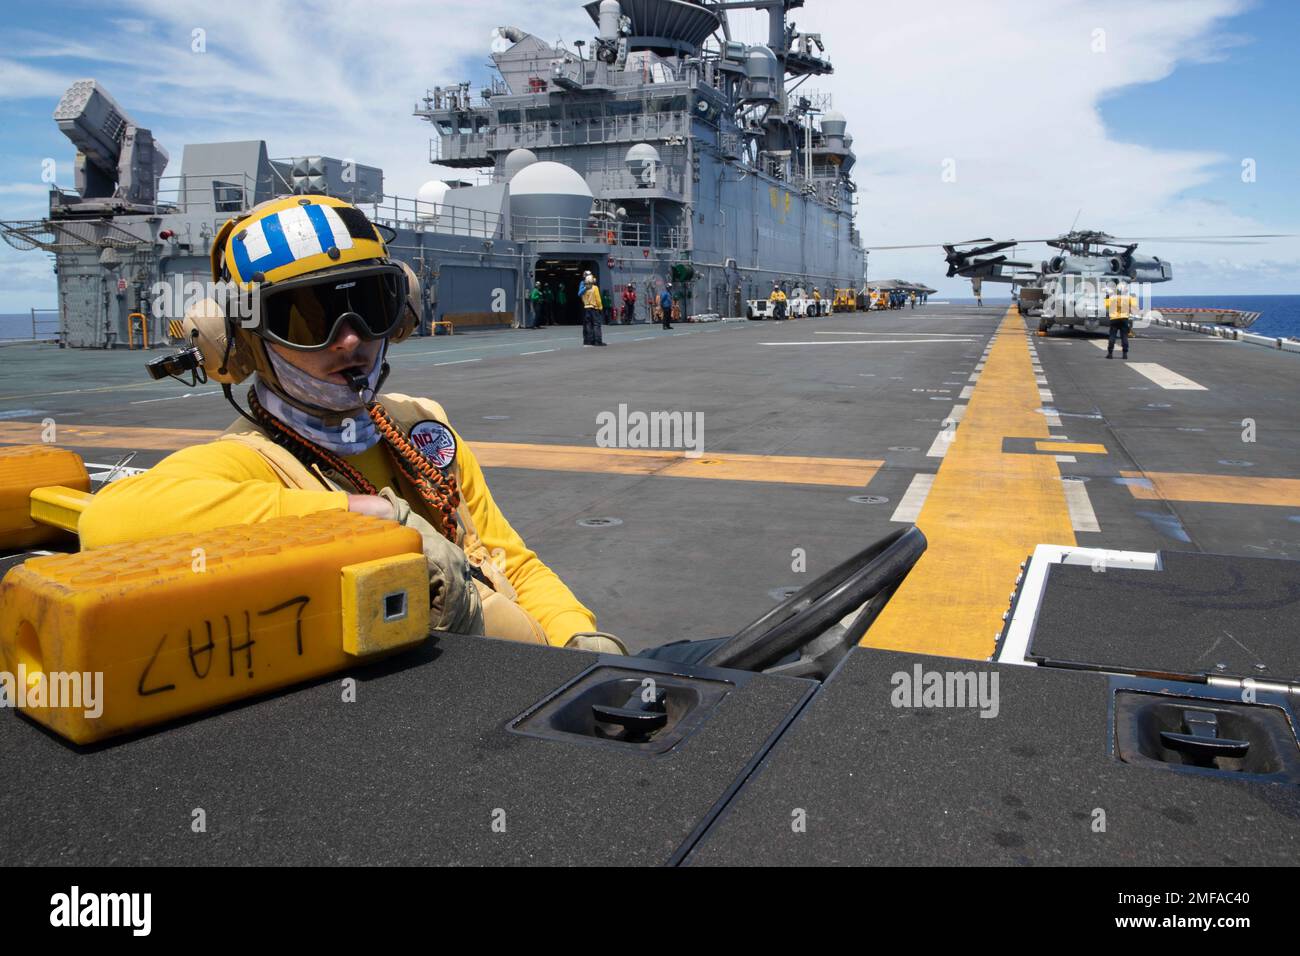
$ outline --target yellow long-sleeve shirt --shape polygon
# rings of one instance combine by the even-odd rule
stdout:
[[[581,293],[584,308],[599,310],[603,310],[603,300],[598,286],[592,284],[584,287]]]
[[[346,492],[286,488],[267,462],[254,449],[238,441],[222,440],[178,450],[144,473],[112,483],[97,493],[79,519],[79,533],[83,549],[164,536],[181,530],[202,531],[235,524],[260,522],[279,516],[303,515],[328,510],[348,510]],[[574,633],[595,630],[595,617],[523,541],[496,505],[473,451],[456,435],[461,495],[485,548],[493,555],[504,556],[503,571],[518,594],[518,604],[541,624],[551,645],[563,645]],[[398,487],[383,450],[379,446],[347,459],[377,487]]]
[[[1119,321],[1129,319],[1132,313],[1139,308],[1136,296],[1113,293],[1106,296],[1103,301],[1103,306],[1107,312],[1110,321]]]

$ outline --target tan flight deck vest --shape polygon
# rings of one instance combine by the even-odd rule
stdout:
[[[491,559],[489,551],[480,539],[468,509],[462,500],[456,509],[460,527],[456,542],[464,551],[471,566],[479,569],[490,582],[490,586],[477,578],[473,579],[482,601],[485,635],[528,643],[547,644],[546,636],[541,624],[517,604],[517,593],[506,576]],[[219,440],[235,440],[253,448],[265,459],[287,488],[320,490],[320,480],[290,452],[270,439],[263,431],[240,418],[221,435]],[[383,405],[401,432],[409,438],[412,428],[421,422],[432,420],[451,428],[444,409],[432,400],[386,392],[382,397]],[[389,462],[400,486],[395,490],[423,517],[437,528],[438,523],[419,493],[396,464]],[[458,459],[449,464],[450,472],[460,486],[461,476]],[[334,490],[349,491],[326,476]]]

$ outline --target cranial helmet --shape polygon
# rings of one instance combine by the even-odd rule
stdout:
[[[223,224],[212,242],[210,260],[216,295],[190,306],[184,318],[185,333],[198,345],[208,377],[224,384],[236,384],[256,372],[274,386],[277,378],[266,352],[267,341],[295,350],[313,351],[327,348],[346,319],[363,338],[401,341],[411,334],[420,316],[419,280],[409,265],[389,258],[383,238],[362,211],[342,200],[322,195],[283,197],[265,202]]]

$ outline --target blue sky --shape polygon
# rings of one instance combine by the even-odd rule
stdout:
[[[1128,141],[1149,140],[1169,147],[1222,152],[1226,158],[1214,167],[1216,178],[1204,185],[1188,190],[1188,195],[1231,205],[1276,226],[1280,232],[1300,224],[1300,20],[1300,1],[1272,0],[1247,10],[1225,23],[1223,56],[1206,63],[1188,62],[1160,82],[1126,90],[1101,102],[1101,114],[1117,139]],[[1257,160],[1257,181],[1249,185],[1241,182],[1241,158]],[[1300,293],[1300,281],[1291,289]]]
[[[1300,76],[1300,3],[1289,0],[927,0],[811,0],[792,15],[802,28],[822,31],[837,72],[815,82],[848,117],[858,156],[859,226],[868,244],[930,243],[986,235],[1018,238],[1057,234],[1081,212],[1078,225],[1134,236],[1300,231],[1300,115],[1295,92]],[[54,158],[61,187],[72,188],[72,148],[49,118],[62,90],[76,78],[95,77],[168,148],[177,173],[184,142],[265,137],[272,157],[325,153],[384,167],[388,191],[408,196],[438,172],[427,164],[428,127],[409,114],[429,85],[485,76],[491,29],[513,23],[549,40],[591,37],[592,25],[576,0],[540,0],[523,8],[512,0],[393,0],[372,4],[318,0],[227,0],[217,7],[199,0],[119,0],[113,4],[71,3],[15,8],[0,39],[0,101],[6,135],[0,146],[0,219],[39,218],[46,204],[41,162]],[[1261,246],[1145,245],[1143,250],[1175,261],[1175,279],[1166,294],[1300,292],[1300,244],[1290,239]],[[46,256],[0,248],[0,313],[54,304],[54,283]],[[959,296],[964,287],[944,280],[939,256],[922,251],[873,254],[872,274],[916,278]],[[736,14],[735,33],[753,40],[764,32],[760,15]],[[950,159],[961,172],[956,183],[941,183],[938,171]],[[1241,182],[1241,159],[1257,163],[1257,182]],[[190,48],[194,29],[205,30],[205,51]],[[1104,50],[1094,49],[1097,30],[1105,32]]]

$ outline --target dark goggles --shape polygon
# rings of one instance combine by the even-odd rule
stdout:
[[[254,331],[263,338],[296,350],[308,351],[325,349],[333,341],[344,321],[350,322],[360,337],[369,340],[387,338],[400,327],[407,304],[407,276],[398,264],[383,264],[312,275],[257,287],[259,316]]]

